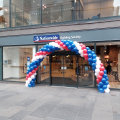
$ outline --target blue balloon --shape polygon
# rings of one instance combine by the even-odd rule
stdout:
[[[36,61],[34,61],[32,62],[33,66],[36,65]]]
[[[52,52],[51,51],[48,47],[47,50],[48,52]]]
[[[91,49],[88,47],[86,47],[87,51]]]
[[[34,67],[30,67],[31,71],[35,68]]]
[[[35,82],[36,80],[36,79],[35,77],[34,79],[31,80]]]
[[[107,74],[104,74],[103,77],[106,78],[107,76]]]
[[[91,61],[94,63],[96,63],[97,60],[95,58]]]
[[[108,79],[110,78],[106,77],[106,81],[110,80]]]
[[[102,88],[103,84],[102,81],[101,83],[100,81],[99,84]]]
[[[55,49],[54,45],[53,47],[52,45],[52,51],[56,50]]]
[[[29,67],[30,65],[30,67],[34,65],[31,63],[30,63]]]
[[[41,48],[41,51],[44,51],[44,48]]]
[[[92,54],[88,54],[88,57],[91,58],[92,56]]]
[[[89,65],[92,65],[92,62],[89,62]]]
[[[75,44],[73,44],[71,46],[73,50],[75,48]]]
[[[104,83],[106,82],[106,79],[104,78],[103,77],[101,81]]]
[[[92,67],[92,70],[95,70],[95,67]]]
[[[66,42],[66,46],[68,47],[69,46],[69,42]]]
[[[73,43],[73,41],[70,41],[69,44],[72,45]]]
[[[75,47],[73,50],[76,52],[79,50]]]
[[[99,91],[100,93],[104,93],[104,89],[102,88],[100,88]]]
[[[78,50],[77,52],[76,50],[76,54],[79,54]]]
[[[94,50],[93,52],[92,50],[92,54],[95,54]]]
[[[30,84],[29,82],[28,87],[32,87],[31,82]]]
[[[35,83],[33,83],[32,85],[34,88],[35,84]]]
[[[88,51],[87,49],[87,53],[90,54],[93,52],[89,49]]]
[[[31,70],[32,69],[28,68],[28,72],[31,72]]]
[[[35,82],[33,80],[29,83],[33,84]]]
[[[37,65],[34,65],[34,68],[37,68]]]
[[[108,85],[110,83],[107,81],[106,80],[105,85]]]
[[[96,63],[92,63],[92,67],[95,67],[96,65]]]
[[[100,88],[101,87],[98,83],[97,87]]]
[[[88,61],[91,62],[92,62],[92,58],[88,58]]]
[[[105,75],[107,72],[105,69],[104,71]]]
[[[107,85],[103,85],[103,89],[107,89]]]
[[[94,54],[93,53],[92,58],[96,58],[96,55]]]
[[[70,46],[69,44],[68,49],[72,50],[70,49],[72,48],[71,45]]]
[[[29,71],[25,72],[28,74],[29,74]]]

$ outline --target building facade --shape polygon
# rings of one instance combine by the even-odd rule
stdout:
[[[25,78],[27,69],[27,65],[30,61],[30,60],[40,48],[49,43],[46,38],[51,35],[52,36],[58,35],[60,40],[62,39],[76,41],[84,44],[89,47],[99,56],[107,71],[111,88],[120,89],[120,26],[120,4],[119,0],[1,0],[0,3],[0,81],[14,81],[25,82]],[[55,52],[46,57],[40,65],[39,68],[36,82],[40,84],[59,85],[71,86],[80,87],[96,87],[97,85],[95,78],[94,73],[89,65],[87,61],[86,61],[78,55],[69,51],[58,51],[60,52]],[[41,42],[35,42],[35,36],[47,37]]]

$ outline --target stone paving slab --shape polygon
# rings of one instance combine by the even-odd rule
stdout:
[[[93,88],[80,88],[70,87],[56,86],[40,85],[36,85],[36,87],[32,88],[26,88],[24,84],[22,83],[13,83],[9,82],[9,83],[0,82],[0,120],[120,120],[120,91],[116,90],[111,90],[110,94],[105,94],[99,93],[97,89]]]

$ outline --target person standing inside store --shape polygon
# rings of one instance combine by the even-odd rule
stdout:
[[[110,76],[111,71],[111,67],[110,63],[111,63],[110,59],[108,59],[107,64],[106,71],[107,69],[107,74],[109,74]]]

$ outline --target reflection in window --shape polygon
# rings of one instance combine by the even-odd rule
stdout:
[[[67,21],[72,21],[73,13],[74,10],[73,5],[73,0],[59,0],[61,1],[57,0],[43,0],[43,4],[42,7],[43,5],[42,18],[43,24],[50,23],[62,22]]]
[[[0,0],[0,28],[4,28],[9,27],[9,0]]]
[[[23,26],[33,25],[37,24],[41,24],[41,16],[40,18],[41,14],[41,0],[12,0],[11,11],[11,15],[12,19],[11,21],[12,27]]]
[[[120,14],[120,0],[75,0],[75,18],[76,20],[89,19],[98,19],[104,17],[115,16],[119,16]]]

